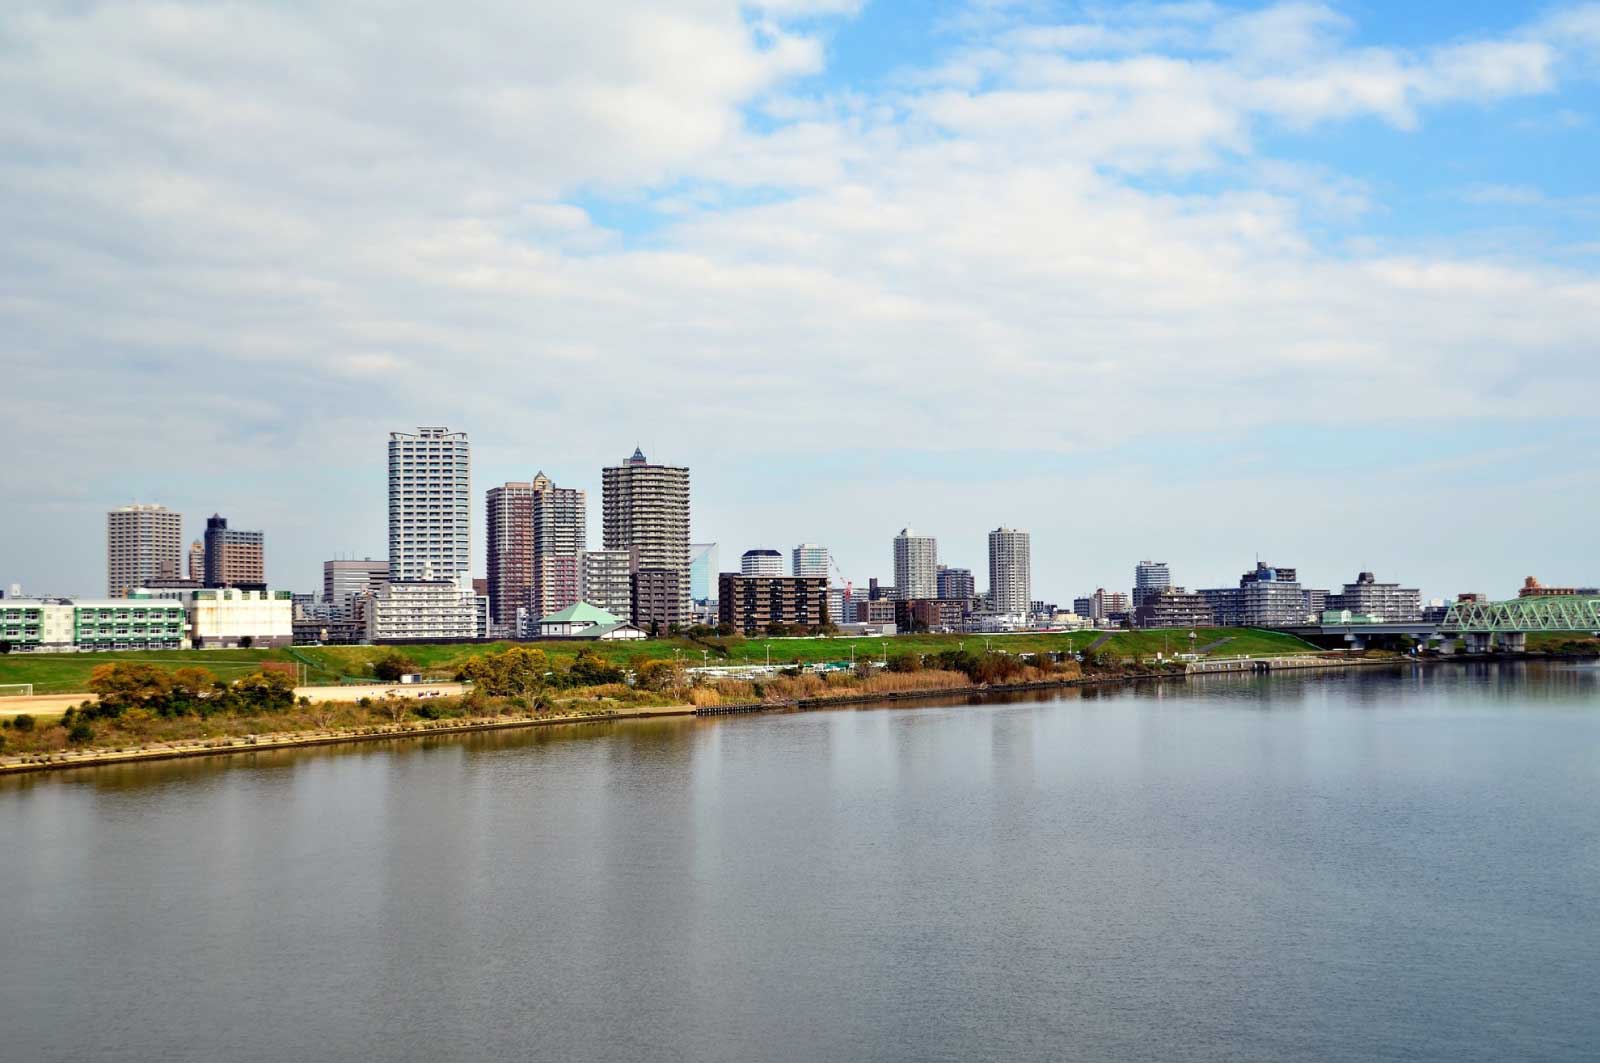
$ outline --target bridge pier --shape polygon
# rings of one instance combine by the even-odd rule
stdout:
[[[1486,654],[1490,652],[1492,647],[1492,635],[1487,632],[1463,632],[1465,651],[1470,654]]]
[[[1526,632],[1501,632],[1498,636],[1498,650],[1505,653],[1526,653]]]
[[[1349,649],[1356,652],[1362,652],[1366,650],[1367,646],[1367,640],[1365,636],[1354,634],[1348,634],[1344,636]]]

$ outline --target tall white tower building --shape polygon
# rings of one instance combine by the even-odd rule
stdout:
[[[804,543],[793,548],[792,555],[792,574],[797,577],[815,577],[828,578],[830,574],[830,559],[828,547],[810,543]]]
[[[935,537],[919,535],[907,527],[895,538],[893,544],[896,598],[904,600],[937,598],[937,546]]]
[[[1031,596],[1031,563],[1029,533],[1002,527],[989,532],[988,536],[991,609],[996,613],[1011,616],[1027,616],[1030,610]]]
[[[388,442],[390,580],[396,582],[463,579],[470,570],[470,453],[466,432],[451,432],[445,427],[420,427],[416,433],[392,432]]]

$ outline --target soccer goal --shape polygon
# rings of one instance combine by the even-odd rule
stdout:
[[[21,696],[32,696],[34,692],[32,683],[20,683],[18,684],[0,684],[0,697]]]

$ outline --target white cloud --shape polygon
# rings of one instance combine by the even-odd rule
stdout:
[[[177,456],[202,451],[215,468],[258,469],[377,451],[382,432],[417,421],[467,425],[482,446],[537,456],[554,448],[585,469],[642,437],[671,453],[715,437],[782,451],[1014,448],[1076,454],[1114,433],[1238,431],[1284,423],[1392,425],[1428,408],[1462,416],[1585,415],[1600,380],[1587,352],[1600,315],[1592,272],[1391,247],[1327,252],[1310,224],[1363,216],[1378,196],[1361,181],[1258,154],[1260,129],[1372,115],[1406,128],[1436,105],[1550,92],[1568,54],[1542,23],[1514,35],[1414,51],[1349,47],[1347,21],[1322,5],[1294,4],[1247,16],[1209,5],[1116,8],[1073,26],[1029,25],[1030,6],[986,9],[978,36],[936,76],[900,79],[889,91],[787,96],[792,79],[818,70],[824,52],[806,26],[853,3],[613,2],[584,5],[489,4],[469,19],[430,3],[374,20],[363,7],[23,4],[0,20],[0,171],[0,360],[17,394],[18,439],[49,438],[52,460],[13,463],[8,487],[44,496],[65,467],[117,484],[127,467],[194,475]],[[217,410],[199,439],[188,418],[151,421],[148,408]],[[1181,193],[1149,177],[1214,174],[1220,187]]]

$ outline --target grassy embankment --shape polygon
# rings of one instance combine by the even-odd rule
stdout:
[[[1537,632],[1527,635],[1527,649],[1531,652],[1567,654],[1586,656],[1600,656],[1600,638],[1593,634],[1571,633]]]
[[[63,717],[19,717],[0,720],[0,766],[68,766],[99,753],[175,756],[214,750],[315,741],[424,734],[444,728],[520,725],[704,706],[766,704],[775,705],[999,686],[1074,681],[1084,674],[1075,661],[1023,664],[1016,658],[997,654],[965,660],[963,671],[928,669],[905,657],[887,672],[867,667],[823,676],[798,671],[752,680],[708,679],[667,663],[645,667],[638,687],[616,682],[567,687],[541,683],[543,663],[515,674],[497,673],[511,690],[528,681],[527,694],[474,690],[462,697],[421,700],[390,696],[351,703],[298,704],[284,687],[253,700],[234,696],[238,686],[190,685],[205,693],[179,698],[168,683],[155,692],[143,681],[104,688],[118,700],[71,710]],[[1123,665],[1107,665],[1098,670],[1108,679],[1124,672]]]
[[[968,651],[1001,650],[1015,654],[1041,652],[1080,652],[1107,633],[1090,631],[1071,633],[1032,633],[1009,635],[909,635],[886,638],[848,638],[663,639],[592,644],[560,639],[530,643],[432,644],[397,646],[300,647],[291,649],[121,652],[54,655],[18,653],[0,657],[0,683],[32,683],[37,694],[83,692],[96,665],[121,660],[147,661],[169,671],[199,664],[224,679],[235,679],[259,670],[263,661],[305,664],[307,682],[313,685],[372,680],[371,664],[386,653],[399,650],[431,677],[452,678],[467,659],[518,645],[539,648],[557,665],[570,662],[580,648],[589,648],[611,663],[629,667],[639,660],[672,660],[675,650],[685,664],[762,664],[770,647],[772,663],[848,661],[853,647],[857,661],[904,653],[935,654],[964,645]],[[1313,652],[1316,648],[1291,635],[1256,629],[1207,629],[1196,630],[1196,648],[1227,639],[1212,652],[1217,655],[1269,655]],[[1098,651],[1112,658],[1152,657],[1159,652],[1180,653],[1189,648],[1186,630],[1116,632]]]

